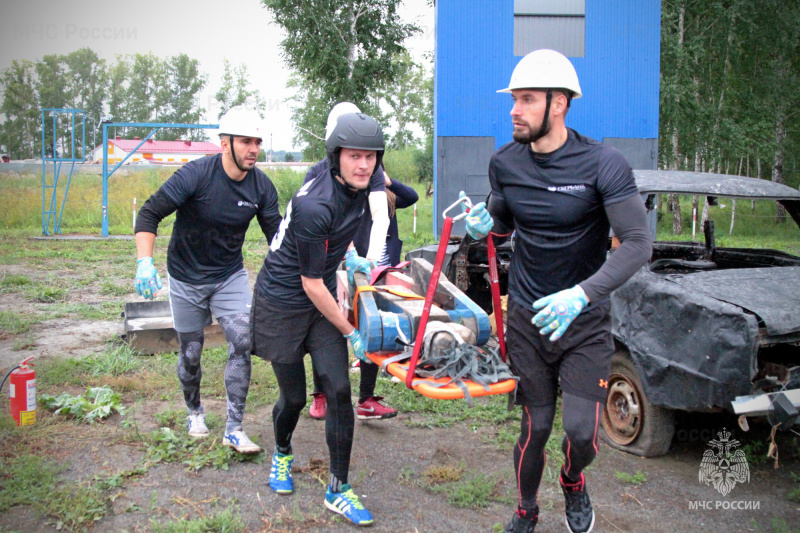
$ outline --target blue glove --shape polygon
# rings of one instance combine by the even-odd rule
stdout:
[[[372,262],[358,255],[355,249],[351,249],[345,253],[345,264],[349,283],[351,286],[355,286],[354,275],[355,272],[363,272],[368,278],[371,276]]]
[[[542,309],[531,320],[533,325],[540,328],[539,333],[543,335],[555,331],[550,337],[550,341],[556,341],[562,336],[571,323],[589,303],[587,296],[580,286],[576,286],[542,298],[533,303],[533,310]]]
[[[372,362],[367,358],[360,334],[358,329],[354,328],[352,332],[348,335],[344,335],[344,337],[350,340],[353,351],[356,357],[361,361],[367,363]]]
[[[138,260],[135,281],[135,287],[138,294],[146,299],[151,299],[156,295],[156,291],[162,288],[162,282],[157,270],[153,265],[153,257],[145,257]]]
[[[481,202],[470,209],[469,214],[466,218],[466,231],[473,239],[478,240],[485,238],[489,233],[493,225],[493,220],[491,215],[486,209],[485,202]],[[462,190],[459,194],[459,198],[464,197],[465,194]],[[466,205],[462,203],[462,210],[466,210]]]

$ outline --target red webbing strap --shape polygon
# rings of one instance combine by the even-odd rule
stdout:
[[[412,385],[418,360],[423,346],[425,332],[443,264],[449,240],[453,222],[453,218],[445,217],[436,257],[431,276],[417,333],[405,383],[408,389],[412,389]]]
[[[490,281],[490,285],[498,338],[502,360],[506,363],[506,349],[503,320],[502,306],[499,282],[498,267],[495,247],[493,241],[494,234],[490,232],[487,238],[487,247]]]

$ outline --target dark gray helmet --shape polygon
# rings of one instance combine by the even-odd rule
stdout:
[[[376,169],[381,165],[385,147],[382,129],[376,120],[369,116],[362,113],[349,113],[339,116],[335,127],[326,141],[326,149],[331,168],[335,175],[339,173],[339,154],[342,148],[346,148],[376,151]]]

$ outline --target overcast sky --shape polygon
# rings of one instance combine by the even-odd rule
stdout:
[[[90,47],[109,63],[113,63],[117,54],[152,53],[162,58],[184,53],[199,60],[202,71],[208,74],[207,88],[200,97],[200,105],[208,110],[205,122],[216,123],[216,103],[213,96],[219,87],[223,71],[223,59],[227,58],[233,65],[247,63],[252,86],[260,91],[267,104],[265,118],[275,150],[291,149],[292,132],[290,108],[284,101],[293,94],[285,87],[290,74],[280,56],[281,29],[273,23],[270,15],[259,0],[197,0],[190,2],[174,0],[140,0],[136,2],[112,2],[96,0],[67,1],[61,0],[15,0],[6,3],[0,21],[0,71],[8,68],[14,59],[36,60],[47,54],[66,54],[83,47]],[[433,50],[434,20],[432,7],[428,7],[426,0],[405,0],[401,13],[404,21],[416,23],[424,31],[405,44],[416,57]]]

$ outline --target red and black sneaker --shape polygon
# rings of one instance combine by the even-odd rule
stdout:
[[[373,396],[364,401],[359,403],[357,409],[357,418],[363,420],[386,419],[397,416],[398,411],[379,403],[384,398],[382,397]]]
[[[595,516],[592,507],[585,485],[585,480],[582,472],[578,483],[565,483],[563,471],[559,480],[565,499],[566,515],[565,519],[569,530],[573,533],[588,533],[592,531],[595,520]]]
[[[538,522],[538,515],[539,509],[538,506],[533,509],[526,510],[519,508],[513,516],[511,521],[505,528],[503,533],[534,533],[535,527]]]
[[[327,403],[325,394],[322,392],[311,393],[312,398],[312,402],[309,411],[309,415],[313,418],[318,420],[322,420],[326,418],[327,408]]]

